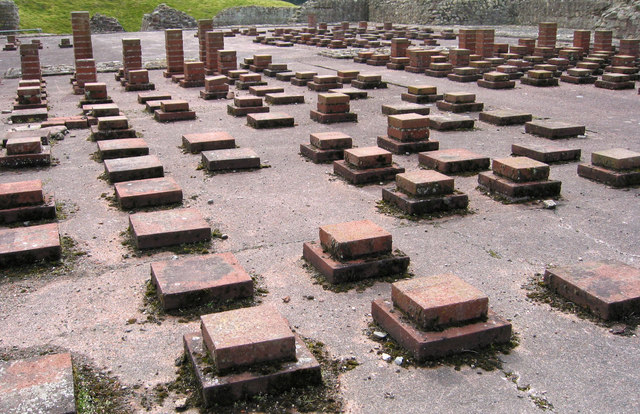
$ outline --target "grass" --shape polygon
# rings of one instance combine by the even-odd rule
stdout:
[[[224,9],[237,6],[249,6],[296,7],[292,4],[284,1],[274,0],[185,0],[181,1],[173,0],[124,0],[120,1],[110,0],[71,0],[63,1],[27,0],[14,0],[19,9],[21,29],[34,28],[40,28],[47,33],[67,34],[71,33],[70,13],[74,11],[89,11],[91,15],[98,13],[117,18],[126,31],[130,32],[139,31],[142,20],[143,14],[152,12],[157,5],[164,2],[168,5],[184,12],[197,19],[211,18]]]

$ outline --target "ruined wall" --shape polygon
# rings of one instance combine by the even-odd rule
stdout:
[[[389,21],[406,24],[454,24],[477,25],[503,25],[507,24],[534,25],[542,21],[553,21],[558,23],[560,27],[580,29],[612,29],[617,37],[640,37],[640,3],[636,0],[616,0],[612,1],[594,0],[369,0],[369,20],[378,22]]]
[[[270,24],[275,25],[287,24],[295,15],[297,8],[293,7],[269,7],[248,6],[244,7],[232,7],[223,10],[213,17],[213,22],[214,26],[243,25]]]
[[[141,31],[157,31],[174,28],[193,28],[197,27],[196,19],[181,11],[173,8],[162,3],[155,8],[152,13],[142,15]]]
[[[353,22],[360,21],[369,20],[369,6],[370,0],[307,0],[298,10],[295,17],[292,21],[300,23],[306,23],[308,14],[316,14],[316,22],[324,22],[331,23],[345,21],[349,21]]]
[[[15,30],[19,29],[19,18],[18,9],[16,5],[13,1],[9,0],[0,0],[0,30]]]

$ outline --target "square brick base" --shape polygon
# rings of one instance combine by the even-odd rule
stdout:
[[[616,261],[604,261],[602,262],[587,262],[565,267],[550,268],[545,271],[544,280],[548,287],[562,296],[577,304],[590,310],[599,317],[608,320],[620,319],[626,315],[637,313],[640,309],[640,269],[635,268]]]
[[[60,258],[61,254],[61,249],[58,226],[56,222],[50,224],[6,229],[0,230],[0,265],[6,265],[14,263],[28,263],[40,260],[56,260]]]
[[[439,146],[439,141],[424,140],[420,141],[404,142],[385,136],[377,136],[377,144],[379,147],[387,150],[394,154],[404,155],[408,153],[417,153],[425,151],[431,151],[438,150]]]
[[[439,101],[443,99],[443,94],[421,95],[406,93],[401,93],[401,100],[404,101],[419,104],[431,103]]]
[[[478,112],[483,110],[484,104],[479,102],[463,103],[451,103],[443,100],[436,102],[437,108],[442,111],[449,112],[457,113],[470,112]]]
[[[478,175],[478,182],[480,186],[488,190],[489,192],[501,195],[514,202],[527,200],[536,198],[555,197],[560,196],[561,182],[553,180],[528,182],[514,182],[489,172],[483,172]]]
[[[307,242],[303,244],[303,257],[313,265],[315,269],[323,275],[329,283],[335,284],[345,282],[356,281],[371,278],[375,278],[397,274],[402,274],[407,270],[410,260],[408,256],[392,253],[375,258],[368,258],[351,260],[340,262],[335,260],[324,250],[319,242]]]
[[[368,92],[366,91],[354,88],[344,88],[340,89],[331,89],[327,92],[332,93],[340,93],[349,96],[350,100],[366,99],[368,96]]]
[[[239,298],[253,296],[253,280],[240,265],[232,253],[223,253],[176,260],[151,263],[151,279],[157,289],[158,296],[165,310],[203,305],[211,301],[224,301]]]
[[[22,360],[13,360],[0,363],[0,388],[4,392],[0,400],[0,413],[76,413],[76,406],[74,392],[74,383],[71,354],[66,353],[40,356]]]
[[[452,327],[439,332],[427,332],[416,329],[413,325],[405,321],[401,313],[397,310],[392,311],[392,307],[384,300],[380,299],[372,302],[372,317],[384,330],[419,361],[423,361],[432,358],[437,358],[467,350],[478,349],[496,343],[505,343],[510,341],[512,328],[510,323],[506,322],[490,311],[486,322],[479,322],[457,327]]]
[[[585,126],[555,121],[541,120],[536,120],[525,123],[525,132],[528,133],[550,139],[555,139],[575,137],[579,135],[584,135],[586,131]]]
[[[49,196],[45,198],[43,203],[36,205],[29,205],[5,209],[0,209],[0,224],[8,224],[17,222],[41,220],[44,219],[54,219],[56,216],[56,210],[54,198]]]
[[[456,193],[448,195],[419,198],[411,197],[395,189],[382,189],[382,199],[393,204],[406,214],[417,215],[468,208],[468,195],[461,193]]]
[[[115,195],[122,209],[127,209],[178,203],[182,202],[183,194],[182,190],[172,177],[160,177],[141,180],[129,181],[115,184]]]
[[[316,110],[310,110],[310,117],[313,121],[325,124],[339,123],[344,122],[357,122],[357,114],[349,112],[343,113],[322,113]]]
[[[363,169],[358,169],[352,168],[349,164],[344,161],[334,161],[333,165],[334,173],[342,177],[349,182],[354,185],[385,181],[394,180],[396,174],[405,172],[405,168],[390,166],[386,167]]]
[[[532,120],[532,114],[527,113],[523,113],[507,110],[493,110],[479,113],[479,120],[487,123],[499,126],[516,125],[524,124]]]
[[[579,161],[581,156],[581,149],[574,149],[553,145],[545,145],[527,144],[529,145],[512,144],[512,152],[514,155],[523,156],[545,163]]]
[[[311,160],[315,163],[325,163],[337,160],[342,160],[344,157],[344,149],[320,149],[310,144],[300,144],[300,153]]]
[[[195,374],[206,407],[215,403],[228,404],[238,400],[245,399],[253,395],[264,393],[277,393],[298,386],[314,385],[322,383],[322,379],[320,366],[302,340],[296,336],[296,362],[283,362],[279,371],[263,375],[249,371],[223,376],[215,376],[210,371],[211,366],[203,361],[206,354],[202,334],[198,333],[186,334],[183,339],[185,351],[194,369]]]
[[[205,241],[211,240],[211,230],[208,224],[197,210],[189,209],[174,209],[172,210],[162,210],[153,212],[132,214],[129,218],[130,225],[135,243],[138,249],[143,249],[154,248]]]
[[[579,164],[577,172],[579,176],[606,184],[611,186],[620,188],[640,184],[640,171],[618,171],[607,169],[603,167],[585,164]]]

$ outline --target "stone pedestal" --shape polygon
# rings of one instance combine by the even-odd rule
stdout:
[[[386,332],[419,361],[435,358],[488,346],[492,344],[509,342],[511,338],[511,324],[494,314],[488,307],[488,298],[476,288],[451,273],[426,277],[422,277],[396,282],[392,286],[391,301],[380,299],[372,302],[372,317]]]
[[[258,394],[271,393],[291,388],[296,385],[302,386],[319,384],[322,380],[320,366],[302,340],[292,332],[286,319],[271,305],[263,305],[255,307],[235,310],[201,316],[201,332],[184,335],[185,352],[194,368],[195,374],[205,405],[226,404]],[[259,373],[259,367],[277,366],[264,374]]]
[[[401,253],[392,251],[392,235],[369,220],[358,221],[336,224],[320,227],[320,242],[308,242],[303,244],[303,257],[309,262],[326,278],[329,283],[339,283],[404,273],[409,266],[409,257]]]
[[[342,177],[349,182],[356,185],[387,181],[395,179],[396,174],[404,172],[404,168],[397,167],[392,164],[392,153],[377,146],[375,147],[369,147],[355,148],[344,150],[344,161],[334,161],[333,165],[334,173]]]
[[[548,165],[526,157],[508,157],[510,158],[494,159],[492,165],[493,172],[479,173],[478,178],[479,186],[494,194],[501,196],[512,202],[526,201],[530,199],[556,197],[560,195],[561,183],[560,181],[549,180],[549,167]]]
[[[412,113],[407,114],[389,115],[388,118],[387,136],[378,136],[377,141],[378,146],[395,154],[399,154],[416,153],[424,151],[431,151],[439,149],[439,142],[435,141],[429,141],[429,118],[423,115]]]
[[[319,163],[330,162],[336,160],[340,160],[344,158],[344,150],[352,148],[352,138],[344,133],[338,132],[320,132],[310,134],[310,144],[300,144],[300,153],[304,156],[310,159],[315,163]]]
[[[621,148],[612,149],[593,152],[591,158],[591,165],[581,163],[578,167],[578,175],[596,181],[615,187],[628,187],[640,183],[640,153]]]
[[[357,122],[357,114],[349,112],[350,110],[350,99],[348,95],[337,93],[320,93],[318,96],[317,110],[310,110],[310,115],[311,119],[317,122],[326,124],[344,122]]]

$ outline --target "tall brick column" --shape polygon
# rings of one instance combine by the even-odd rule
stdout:
[[[212,19],[201,19],[197,21],[198,26],[198,30],[199,50],[199,60],[204,63],[206,60],[206,32],[213,30],[213,23]]]
[[[619,54],[622,55],[633,56],[637,58],[640,54],[640,39],[621,39],[620,41]]]
[[[476,29],[459,29],[459,36],[458,40],[459,42],[458,47],[461,49],[467,49],[475,53],[476,49]]]
[[[231,70],[237,70],[237,56],[235,50],[218,50],[217,53],[218,57],[217,58],[218,65],[217,72],[221,74],[225,75]]]
[[[42,78],[39,56],[38,44],[30,43],[25,43],[20,45],[20,52],[22,76],[22,80],[32,80],[34,79],[41,80]]]
[[[164,77],[169,78],[174,75],[184,73],[184,61],[183,38],[182,29],[165,29],[165,44],[167,67],[166,71],[163,73]]]
[[[71,20],[74,48],[74,57],[75,61],[82,59],[93,59],[93,53],[90,29],[90,21],[89,12],[85,11],[75,11],[71,13]]]
[[[449,62],[455,67],[468,67],[470,62],[470,57],[471,51],[468,49],[462,49],[458,48],[456,49],[450,49],[449,54]]]
[[[555,48],[556,44],[557,32],[557,23],[553,22],[539,22],[538,47],[550,47]]]
[[[409,39],[405,38],[393,38],[391,42],[391,57],[407,57],[407,50],[410,44]]]
[[[485,58],[494,56],[494,49],[495,29],[476,29],[475,49],[475,53]]]
[[[93,83],[97,82],[97,73],[95,61],[94,59],[77,59],[76,62],[76,71],[74,87],[74,94],[79,95],[84,94],[84,87],[86,83]]]
[[[313,28],[315,28],[317,24],[316,17],[316,15],[314,14],[310,14],[307,16],[308,26],[308,27]]]
[[[610,30],[596,30],[594,33],[594,51],[612,51],[613,49],[612,38],[613,40],[613,32]]]
[[[218,70],[218,57],[217,52],[224,49],[224,41],[223,32],[219,31],[208,31],[205,33],[206,53],[205,66],[205,70],[208,75],[211,75]]]
[[[142,55],[140,39],[126,38],[122,39],[123,63],[123,69],[124,79],[129,82],[129,72],[133,70],[137,70],[142,69]]]
[[[575,30],[573,37],[573,47],[580,48],[586,56],[589,52],[590,48],[591,36],[591,30]]]

